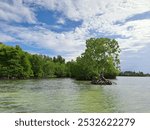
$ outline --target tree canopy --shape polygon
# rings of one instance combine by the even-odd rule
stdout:
[[[85,52],[80,55],[82,56],[77,57],[75,61],[73,61],[65,62],[65,59],[61,56],[59,55],[56,57],[51,58],[51,57],[43,55],[31,54],[24,51],[17,45],[15,47],[4,45],[6,44],[0,43],[0,78],[5,78],[10,79],[17,78],[21,79],[32,78],[39,78],[60,77],[69,77],[78,79],[83,80],[89,80],[96,76],[100,74],[104,74],[105,77],[111,78],[115,78],[119,73],[119,62],[120,64],[119,55],[120,51],[118,42],[117,41],[113,39],[103,38],[91,38],[86,41],[86,47]]]
[[[111,78],[115,78],[116,75],[119,74],[119,63],[120,65],[119,55],[120,51],[118,42],[117,41],[113,39],[103,38],[92,38],[86,41],[86,47],[85,52],[81,54],[81,56],[76,59],[76,65],[78,70],[76,70],[76,74],[75,76],[80,79],[90,79],[94,77],[100,75],[98,74],[103,74],[107,77]],[[82,72],[82,73],[80,76],[79,74]]]
[[[50,56],[40,55],[35,54],[33,55],[28,53],[24,51],[17,45],[14,47],[8,46],[4,44],[1,43],[0,46],[0,78],[9,79],[17,79],[36,78],[40,78],[59,77],[66,77],[67,74],[65,60],[60,56],[57,57],[55,62]]]

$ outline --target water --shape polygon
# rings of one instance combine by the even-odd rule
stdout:
[[[150,112],[150,77],[117,77],[117,80],[112,81],[118,83],[111,86],[90,85],[90,82],[84,81],[78,81],[71,79],[55,79],[33,80],[0,80],[0,112],[30,112],[28,113],[37,112],[45,112],[43,113],[50,112]]]

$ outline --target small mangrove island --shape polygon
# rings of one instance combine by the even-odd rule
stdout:
[[[82,56],[77,57],[76,60],[72,60],[67,62],[65,60],[62,56],[58,55],[57,57],[51,57],[44,55],[35,54],[31,54],[22,50],[19,45],[13,46],[9,46],[3,43],[0,43],[0,79],[20,79],[41,78],[57,78],[68,77],[73,78],[79,80],[91,80],[92,85],[93,84],[110,85],[113,83],[107,79],[115,79],[116,77],[120,72],[120,68],[119,66],[120,62],[119,57],[120,50],[118,42],[114,39],[104,38],[91,38],[87,40],[86,41],[86,45],[85,52],[80,55]]]

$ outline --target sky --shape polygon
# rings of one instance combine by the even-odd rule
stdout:
[[[42,54],[47,55],[53,57],[53,56],[62,55],[67,61],[75,58],[85,51],[85,41],[92,37],[97,38],[104,37],[113,38],[117,40],[120,46],[121,50],[120,58],[121,64],[121,70],[124,71],[130,70],[131,71],[142,71],[145,73],[150,73],[150,6],[150,0],[84,0],[0,0],[0,41],[6,44],[11,46],[20,45],[24,50],[33,54]]]

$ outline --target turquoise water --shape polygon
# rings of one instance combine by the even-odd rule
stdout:
[[[150,112],[150,77],[117,77],[117,79],[112,81],[116,83],[115,85],[109,86],[91,85],[90,82],[84,81],[77,81],[69,78],[63,79],[54,79],[32,80],[0,80],[0,113],[7,112],[26,112],[30,113],[37,112],[45,112],[43,113],[50,112],[90,112]]]

